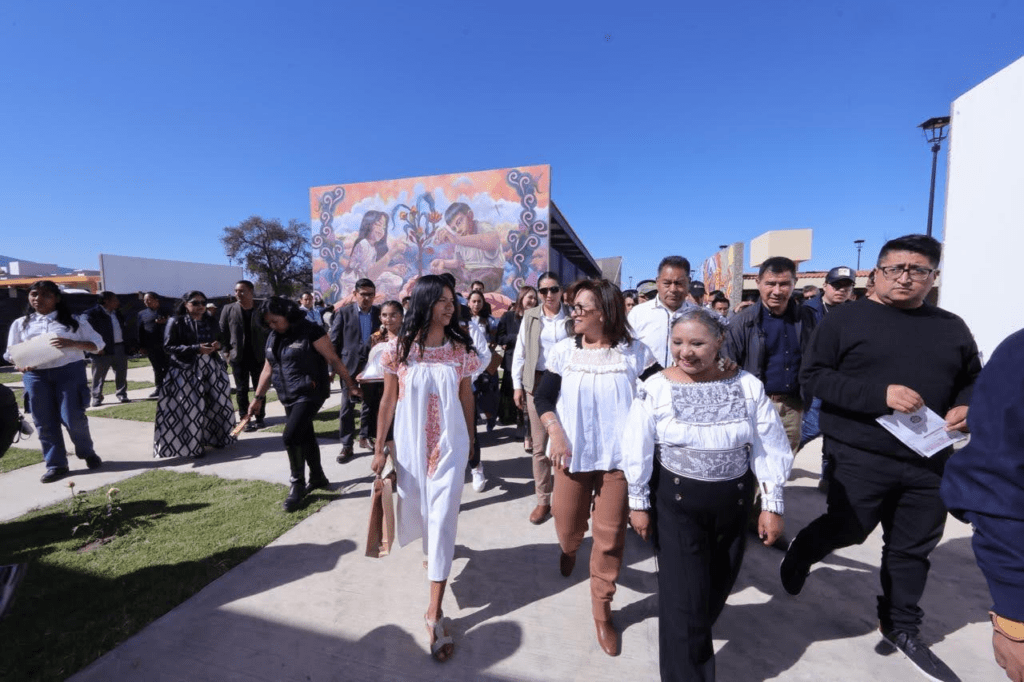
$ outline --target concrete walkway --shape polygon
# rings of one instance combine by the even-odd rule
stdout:
[[[552,522],[534,527],[526,521],[534,502],[530,459],[509,427],[483,436],[488,488],[478,495],[466,482],[455,561],[444,605],[457,650],[450,662],[441,665],[429,659],[423,622],[428,587],[418,542],[379,560],[363,557],[371,476],[366,452],[344,465],[334,463],[338,440],[321,440],[326,472],[344,495],[72,678],[79,681],[142,680],[588,680],[657,680],[658,639],[656,564],[651,548],[629,530],[624,565],[613,607],[623,644],[620,657],[608,658],[597,646],[591,617],[587,571],[591,541],[585,540],[573,577],[561,578],[557,566],[559,552]],[[864,545],[843,550],[815,568],[801,597],[786,596],[777,579],[781,552],[750,542],[738,584],[714,630],[720,681],[797,680],[813,681],[918,679],[915,669],[899,656],[878,653],[875,611],[881,539],[877,531]],[[970,549],[970,528],[950,518],[943,542],[932,556],[931,576],[922,605],[926,613],[922,637],[967,682],[1005,679],[992,658],[987,610],[991,601]],[[152,459],[152,425],[97,417],[89,421],[104,468],[73,470],[80,488],[100,488],[154,466],[285,483],[288,473],[279,433],[244,434],[238,443],[197,462]],[[0,520],[67,497],[65,484],[40,485],[41,464],[0,475]],[[824,510],[824,498],[815,488],[820,450],[813,444],[800,453],[787,494],[787,533],[791,536]],[[268,424],[284,421],[280,404],[268,404]],[[148,369],[130,370],[131,380],[152,380]],[[131,398],[147,396],[151,389],[140,389]],[[335,392],[327,407],[339,403]]]

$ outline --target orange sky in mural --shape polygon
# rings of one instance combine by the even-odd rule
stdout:
[[[334,215],[341,215],[351,210],[352,206],[366,198],[378,195],[387,203],[393,203],[403,191],[411,202],[417,185],[421,184],[428,190],[443,186],[447,196],[453,200],[462,193],[470,197],[485,192],[493,198],[516,202],[520,200],[515,188],[505,182],[509,168],[498,169],[379,181],[372,181],[342,185],[346,193],[344,200],[334,207]],[[550,186],[549,167],[544,165],[514,167],[532,175],[537,181],[537,191],[538,209],[547,207],[550,199],[548,190]],[[328,185],[310,189],[310,210],[314,221],[319,215],[318,205],[321,195],[340,185]],[[462,180],[457,186],[452,186],[454,182]]]

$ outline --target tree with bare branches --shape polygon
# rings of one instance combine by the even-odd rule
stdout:
[[[239,262],[262,283],[270,287],[275,295],[288,296],[310,287],[312,282],[312,270],[310,232],[307,224],[291,219],[286,227],[277,219],[268,220],[258,216],[252,216],[238,225],[225,227],[221,241],[229,258]]]

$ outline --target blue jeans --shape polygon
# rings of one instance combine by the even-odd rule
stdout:
[[[48,470],[68,466],[67,452],[60,425],[67,428],[74,447],[76,456],[83,459],[95,454],[94,448],[85,411],[90,399],[90,391],[86,376],[84,360],[56,368],[28,371],[22,377],[31,412],[43,450],[44,460]]]

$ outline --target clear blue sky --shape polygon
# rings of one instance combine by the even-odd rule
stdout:
[[[746,241],[769,229],[815,228],[812,270],[855,261],[854,239],[866,239],[862,263],[869,263],[885,239],[925,229],[931,154],[916,124],[948,113],[951,101],[1024,54],[1024,3],[1007,0],[936,1],[584,2],[517,3],[497,2],[65,2],[4,0],[0,16],[0,254],[95,269],[99,252],[226,264],[219,235],[250,215],[309,222],[308,189],[313,186],[543,163],[552,164],[552,197],[595,257],[624,255],[624,279],[649,277],[661,256],[677,252],[699,262],[723,242]],[[940,155],[935,228],[941,237],[946,149]]]

